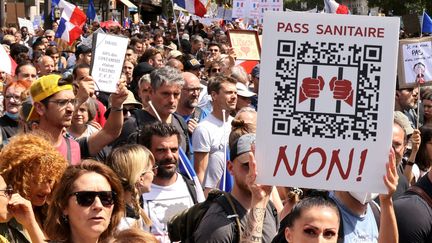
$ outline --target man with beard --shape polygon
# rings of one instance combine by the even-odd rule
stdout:
[[[255,134],[249,134],[243,135],[233,143],[230,149],[230,154],[231,160],[227,164],[229,172],[233,177],[235,182],[232,190],[230,194],[231,199],[236,209],[236,215],[229,215],[219,203],[213,203],[204,216],[194,235],[194,242],[240,242],[240,236],[236,229],[236,225],[234,217],[238,217],[240,221],[241,227],[244,230],[247,223],[248,212],[253,211],[255,215],[265,215],[261,223],[260,228],[262,231],[260,237],[256,237],[253,242],[270,242],[276,234],[278,227],[277,212],[272,203],[264,202],[263,207],[257,208],[253,202],[253,196],[250,189],[251,183],[248,179],[250,169],[253,162],[251,159],[252,150],[251,146],[255,141]],[[268,196],[271,190],[271,186],[266,190]]]
[[[187,124],[189,133],[191,136],[200,121],[205,118],[209,114],[198,106],[198,100],[201,92],[203,88],[202,88],[199,80],[197,76],[192,73],[188,72],[184,72],[182,75],[185,81],[182,90],[179,102],[176,113],[183,117],[184,120]]]
[[[48,135],[52,140],[53,146],[57,148],[62,155],[72,164],[79,164],[81,161],[81,157],[88,157],[96,155],[102,148],[117,138],[120,134],[123,123],[123,110],[122,106],[124,101],[127,97],[127,91],[124,81],[120,81],[116,92],[112,94],[112,105],[111,112],[107,120],[107,124],[98,132],[93,134],[87,138],[80,139],[76,141],[71,138],[64,132],[66,127],[70,127],[73,113],[94,93],[94,88],[93,79],[89,76],[83,79],[78,82],[76,96],[74,92],[71,80],[63,80],[60,75],[51,74],[40,78],[33,83],[30,88],[30,93],[33,104],[30,113],[27,118],[27,121],[39,121],[39,129]]]
[[[138,142],[150,149],[155,159],[155,176],[152,183],[150,192],[142,195],[143,203],[143,208],[149,216],[152,222],[150,229],[152,234],[156,236],[161,242],[169,242],[167,223],[174,215],[192,206],[197,202],[195,190],[193,182],[188,179],[177,172],[179,160],[179,148],[180,134],[174,126],[164,123],[154,123],[144,130],[138,139]]]

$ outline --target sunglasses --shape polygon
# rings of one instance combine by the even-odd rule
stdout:
[[[113,191],[98,191],[100,192],[92,191],[80,191],[72,194],[76,196],[77,203],[81,206],[84,207],[88,207],[92,205],[94,203],[96,196],[98,196],[103,206],[106,207],[112,206],[116,197],[116,193]]]

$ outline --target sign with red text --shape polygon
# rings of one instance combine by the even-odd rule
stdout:
[[[332,190],[375,192],[387,192],[383,180],[391,144],[399,30],[399,18],[382,18],[382,17],[269,11],[264,14],[265,25],[260,70],[259,108],[257,128],[256,153],[258,175],[257,181],[262,184]]]
[[[230,45],[234,50],[236,54],[236,60],[260,60],[260,51],[261,47],[257,32],[250,30],[228,30],[228,37]]]
[[[417,86],[417,84],[432,84],[432,37],[426,37],[422,38],[405,39],[400,40],[399,51],[398,79],[399,85],[402,88],[406,88]]]
[[[92,38],[93,43],[91,73],[96,85],[96,90],[111,93],[115,92],[117,88],[117,84],[121,76],[123,64],[128,43],[128,38],[102,33],[98,33]]]

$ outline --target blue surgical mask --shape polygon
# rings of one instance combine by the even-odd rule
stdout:
[[[19,113],[15,113],[15,114],[9,112],[5,112],[5,115],[12,119],[13,120],[17,121],[19,118]]]

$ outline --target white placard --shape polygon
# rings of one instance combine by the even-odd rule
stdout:
[[[33,23],[29,20],[23,18],[19,18],[18,16],[18,21],[20,28],[25,27],[27,27],[29,33],[33,35],[34,33],[34,28]]]
[[[93,38],[92,64],[91,75],[95,81],[96,85],[96,90],[101,91],[112,93],[116,91],[118,81],[121,76],[123,64],[128,43],[128,38],[102,33],[97,33]]]
[[[399,18],[327,14],[275,12],[269,11],[264,14],[265,25],[260,70],[259,110],[257,128],[256,152],[258,175],[257,182],[264,184],[332,190],[383,192],[387,191],[383,181],[385,167],[391,147],[399,26]]]
[[[432,84],[432,37],[426,37],[424,38],[418,38],[412,39],[400,40],[399,71],[398,73],[399,77],[399,87],[412,87],[417,85],[417,83],[424,84]]]

